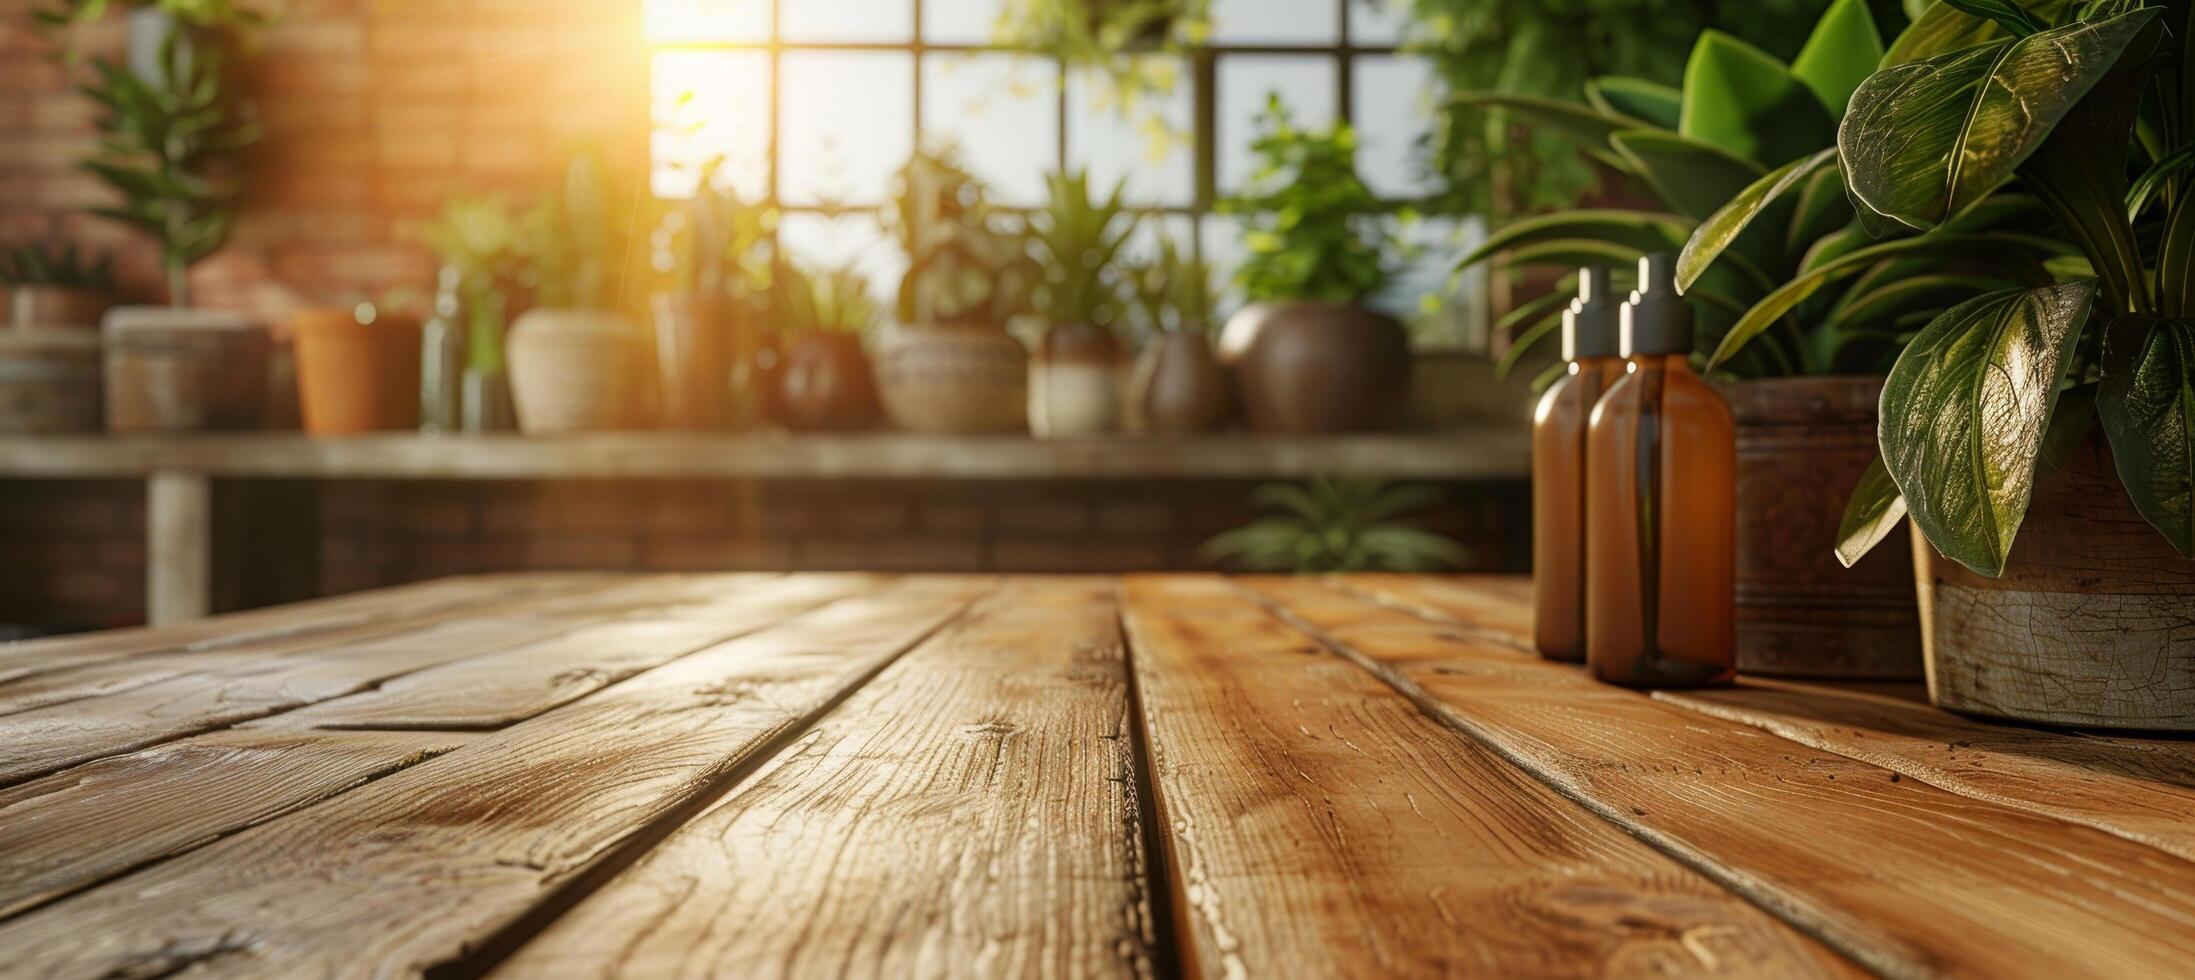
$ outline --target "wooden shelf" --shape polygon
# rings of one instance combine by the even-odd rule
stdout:
[[[128,478],[170,473],[226,478],[395,479],[1238,479],[1352,475],[1407,479],[1480,480],[1521,479],[1528,475],[1528,435],[1522,426],[1486,426],[1435,434],[1292,437],[1226,436],[1039,440],[1023,437],[948,437],[895,434],[845,435],[614,433],[560,437],[379,435],[319,440],[292,433],[149,437],[0,437],[0,478]]]

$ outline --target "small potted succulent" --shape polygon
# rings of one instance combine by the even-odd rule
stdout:
[[[1051,175],[1049,203],[1032,216],[1029,240],[1041,274],[1034,301],[1038,312],[1050,322],[1031,368],[1029,418],[1032,432],[1039,437],[1087,436],[1113,431],[1120,422],[1122,345],[1114,328],[1124,312],[1124,272],[1119,263],[1122,249],[1139,218],[1123,211],[1123,185],[1117,183],[1104,201],[1093,200],[1086,171]]]
[[[1403,324],[1364,305],[1390,277],[1394,261],[1392,236],[1379,225],[1386,209],[1359,177],[1354,166],[1357,138],[1345,123],[1318,134],[1297,128],[1276,95],[1260,120],[1262,129],[1252,146],[1263,160],[1247,192],[1223,203],[1225,211],[1248,216],[1247,253],[1236,278],[1250,304],[1228,321],[1219,342],[1220,363],[1234,371],[1249,420],[1258,432],[1325,433],[1381,429],[1396,421],[1407,404],[1412,355]]]
[[[897,318],[876,347],[879,393],[891,422],[905,430],[934,433],[1026,432],[1028,353],[1006,330],[1011,320],[1028,314],[1039,271],[1029,255],[1023,221],[990,205],[980,184],[947,153],[918,151],[898,174],[886,221],[910,261],[897,298]]]
[[[639,328],[611,306],[610,278],[615,250],[601,161],[593,152],[575,155],[567,166],[562,197],[546,199],[528,213],[519,246],[536,305],[513,321],[507,344],[512,395],[521,431],[533,434],[612,430],[632,423]]]
[[[110,256],[87,265],[74,245],[43,243],[0,251],[0,284],[8,288],[12,329],[0,330],[0,433],[55,433],[96,431],[100,425],[101,343],[96,328],[114,290]]]
[[[789,428],[806,431],[867,429],[875,424],[880,410],[872,367],[863,342],[879,320],[879,309],[866,278],[848,266],[807,269],[790,260],[777,262],[771,281],[771,321],[782,335],[772,401],[775,417]]]
[[[88,263],[73,243],[33,243],[0,252],[0,286],[5,286],[9,297],[9,323],[18,328],[49,327],[96,328],[116,292],[110,254]]]
[[[1209,340],[1215,302],[1211,271],[1206,263],[1179,250],[1171,240],[1162,240],[1156,259],[1132,271],[1131,283],[1136,306],[1147,340],[1132,376],[1128,398],[1128,419],[1133,430],[1155,434],[1180,436],[1213,429],[1226,413],[1229,402],[1227,379],[1218,363]]]

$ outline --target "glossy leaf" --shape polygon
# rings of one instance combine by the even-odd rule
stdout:
[[[1824,167],[1834,165],[1835,149],[1825,149],[1811,156],[1789,163],[1749,185],[1695,229],[1679,256],[1676,271],[1676,284],[1680,292],[1688,289],[1761,214]]]
[[[1585,90],[1587,101],[1596,108],[1607,114],[1624,116],[1643,121],[1653,126],[1674,131],[1679,127],[1681,120],[1682,94],[1677,88],[1645,79],[1615,76],[1605,76],[1588,81]]]
[[[1863,473],[1850,495],[1840,523],[1834,554],[1846,568],[1852,567],[1892,533],[1907,517],[1907,505],[1881,459],[1877,457]]]
[[[1880,443],[1886,468],[1903,493],[1914,522],[1941,553],[1988,577],[2000,575],[2032,495],[2035,468],[2074,338],[2087,317],[2095,291],[2094,281],[1988,294],[1957,306],[1936,318],[1907,347],[1889,376],[1881,403]]]
[[[1699,220],[1711,215],[1766,172],[1758,165],[1709,145],[1680,135],[1649,129],[1620,130],[1608,139],[1620,155],[1632,164],[1640,178],[1671,211]]]
[[[1912,23],[1893,42],[1881,62],[1884,68],[1915,62],[2010,36],[1996,23],[1986,18],[1975,16],[1948,4],[1938,1],[1914,18]],[[2056,23],[2076,0],[2022,0],[2023,5],[2040,20]]]
[[[1581,209],[1527,218],[1512,222],[1492,234],[1481,244],[1456,261],[1454,268],[1459,271],[1516,248],[1550,241],[1584,239],[1601,240],[1631,247],[1643,252],[1676,248],[1691,233],[1693,222],[1677,215],[1615,209]]]
[[[2149,200],[2164,181],[2185,172],[2195,165],[2195,142],[2182,147],[2159,160],[2140,176],[2129,189],[2126,196],[2126,214],[2129,222],[2138,220]]]
[[[2037,20],[2026,10],[2011,0],[1940,0],[1946,5],[1960,10],[1970,15],[1995,22],[2000,28],[2016,37],[2024,37],[2044,31],[2047,26]]]
[[[1840,329],[1863,327],[1920,311],[1940,311],[1979,294],[2009,287],[2007,283],[1995,277],[1944,273],[1900,277],[1863,290],[1866,284],[1856,282],[1830,313],[1829,326]]]
[[[1865,0],[1836,0],[1827,9],[1791,65],[1790,73],[1811,90],[1832,118],[1841,118],[1852,94],[1876,68],[1884,54],[1880,31]]]
[[[2004,39],[1877,72],[1856,93],[1836,139],[1847,185],[1859,210],[1919,229],[1930,229],[1967,209],[2007,182],[2081,98],[2111,70],[2126,46],[2158,13],[2151,7],[2099,21],[2073,24],[2016,40]]]
[[[2195,321],[2122,316],[2105,334],[2102,379],[2095,408],[2110,442],[2117,474],[2138,511],[2185,557],[2195,558]]]
[[[1774,167],[1831,144],[1836,122],[1814,93],[1796,77],[1785,64],[1748,43],[1716,30],[1703,31],[1686,66],[1679,134],[1739,157]]]
[[[1816,170],[1800,188],[1785,236],[1785,251],[1787,255],[1801,255],[1815,243],[1852,223],[1853,211],[1845,191],[1841,171],[1835,165]]]

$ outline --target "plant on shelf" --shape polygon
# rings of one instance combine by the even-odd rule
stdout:
[[[1087,72],[1104,80],[1119,110],[1125,115],[1138,114],[1144,103],[1173,91],[1179,81],[1179,57],[1204,43],[1209,32],[1209,0],[1004,0],[993,28],[993,40],[998,46],[1047,57],[1072,70]],[[1154,115],[1146,121],[1156,134],[1164,134],[1164,125]]]
[[[713,157],[699,167],[693,196],[664,215],[652,234],[652,265],[674,285],[652,298],[663,423],[670,427],[707,430],[753,419],[755,412],[751,371],[761,345],[758,333],[770,285],[769,242],[776,225],[776,210],[745,203],[722,176],[723,157]]]
[[[1392,484],[1368,479],[1321,479],[1303,485],[1269,484],[1255,488],[1250,499],[1254,507],[1281,512],[1212,538],[1199,551],[1206,559],[1247,570],[1312,574],[1372,571],[1423,572],[1461,566],[1469,556],[1453,541],[1399,518],[1440,501],[1439,493],[1426,486]]]
[[[610,179],[599,152],[582,151],[568,160],[560,195],[545,197],[521,214],[515,242],[522,285],[531,290],[536,305],[513,322],[509,336],[510,382],[520,428],[531,433],[617,429],[632,420],[638,330],[617,308],[612,276],[621,276],[622,234],[608,207]]]
[[[1029,420],[1038,436],[1079,436],[1107,432],[1117,427],[1120,413],[1119,367],[1123,351],[1115,328],[1124,316],[1127,291],[1126,270],[1119,259],[1141,217],[1124,210],[1124,183],[1116,183],[1102,201],[1093,196],[1086,171],[1050,174],[1048,203],[1030,216],[1029,242],[1041,276],[1034,295],[1036,310],[1050,322],[1033,367]]]
[[[798,430],[843,430],[865,428],[874,423],[880,408],[871,364],[863,343],[880,318],[880,308],[867,278],[851,266],[806,267],[788,258],[780,258],[775,264],[770,290],[771,319],[785,335],[773,396],[773,415],[789,427]]]
[[[1144,348],[1132,375],[1128,398],[1128,416],[1133,429],[1164,434],[1185,434],[1209,430],[1226,412],[1229,394],[1227,380],[1216,359],[1209,339],[1216,303],[1212,272],[1205,261],[1176,247],[1171,238],[1162,238],[1155,258],[1129,271],[1130,294],[1134,305],[1132,320],[1145,335]]]
[[[11,301],[8,322],[18,327],[95,326],[116,293],[112,254],[103,254],[95,261],[87,262],[74,243],[41,242],[0,250],[0,287],[5,287]]]
[[[858,339],[867,336],[880,320],[881,307],[871,291],[870,281],[855,268],[842,265],[809,269],[789,259],[781,259],[775,264],[769,291],[773,318],[780,328],[787,331],[844,334]]]
[[[458,279],[456,287],[465,326],[468,370],[490,375],[502,373],[504,313],[512,304],[509,294],[516,289],[520,271],[519,216],[510,199],[498,194],[459,195],[447,199],[439,216],[423,230],[420,236],[446,269],[453,270]]]
[[[1208,262],[1180,248],[1169,238],[1161,238],[1157,253],[1152,259],[1128,270],[1129,292],[1134,305],[1130,323],[1148,335],[1207,332],[1215,326],[1218,301],[1211,267]]]

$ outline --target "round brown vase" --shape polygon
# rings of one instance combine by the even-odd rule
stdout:
[[[2182,557],[2137,513],[2115,474],[2107,446],[2097,437],[2076,454],[2065,471],[2039,474],[2032,500],[2001,578],[1987,578],[1941,556],[1917,533],[1912,536],[1930,698],[1940,707],[1976,715],[2056,725],[2195,732],[2195,562]]]
[[[269,391],[270,336],[264,328],[235,313],[160,307],[116,307],[103,320],[106,421],[109,431],[120,433],[250,430],[263,426]]]
[[[1877,454],[1877,405],[1884,379],[1878,377],[1760,379],[1719,386],[1731,405],[1737,428],[1736,638],[1738,667],[1742,672],[1783,676],[1864,679],[1917,679],[1922,675],[1921,653],[1908,549],[1898,540],[1877,548],[1851,570],[1833,555],[1848,495]]]
[[[691,430],[714,430],[725,426],[731,377],[730,341],[722,304],[710,296],[691,292],[658,294],[652,299],[661,399],[661,422],[665,428]]]
[[[310,434],[328,436],[417,427],[420,407],[421,326],[418,320],[384,314],[369,324],[360,323],[353,311],[328,309],[305,312],[293,321],[297,381],[303,429]]]
[[[1040,439],[1090,436],[1112,432],[1120,425],[1122,347],[1113,332],[1101,326],[1087,323],[1056,324],[1048,330],[1030,369],[1029,396],[1029,427]]]
[[[100,428],[101,342],[98,332],[75,329],[20,328],[0,331],[0,434],[54,434],[95,432]]]
[[[104,294],[88,289],[47,285],[18,285],[9,290],[10,323],[19,328],[67,328],[98,329],[105,311],[113,305]]]
[[[1314,434],[1377,430],[1394,425],[1408,401],[1412,357],[1406,332],[1398,321],[1355,305],[1319,302],[1257,304],[1238,314],[1222,333],[1222,363],[1232,353],[1243,403],[1253,428],[1265,433]]]
[[[1227,409],[1227,380],[1217,361],[1207,336],[1200,332],[1163,333],[1145,348],[1135,368],[1129,396],[1129,415],[1132,426],[1139,431],[1165,435],[1193,434],[1208,431],[1217,425]]]
[[[783,345],[774,379],[776,394],[772,401],[778,419],[789,428],[805,431],[859,430],[873,427],[880,411],[871,365],[858,334],[830,331],[804,331],[791,335]]]
[[[897,428],[920,433],[963,434],[1027,431],[1028,356],[1021,344],[1002,330],[993,327],[924,325],[902,325],[886,330],[877,348],[876,373],[880,396],[887,414]]]
[[[506,342],[509,377],[519,428],[530,435],[612,430],[628,425],[631,415],[635,329],[625,318],[613,313],[584,310],[535,309],[521,316],[513,325]]]

